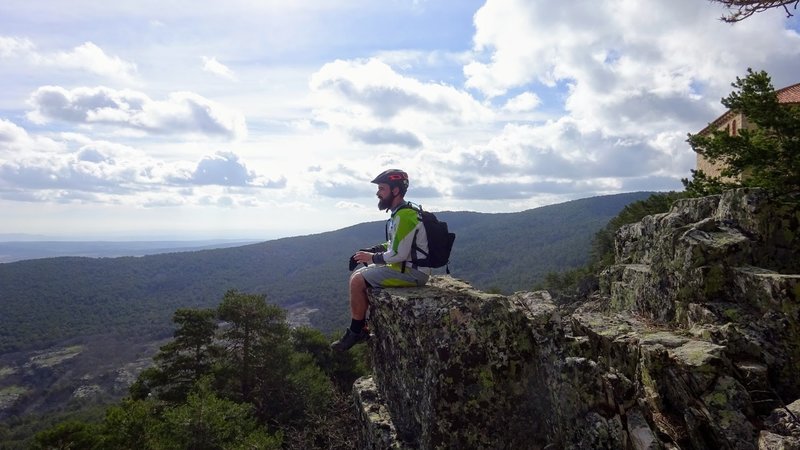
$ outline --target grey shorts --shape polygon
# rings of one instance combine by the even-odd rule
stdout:
[[[429,278],[429,274],[410,267],[406,267],[406,271],[402,272],[391,267],[384,265],[373,264],[366,267],[362,267],[356,270],[353,274],[360,273],[371,287],[381,287],[385,288],[392,287],[411,287],[422,286],[426,284]]]

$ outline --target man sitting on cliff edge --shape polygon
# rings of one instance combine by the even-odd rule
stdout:
[[[365,328],[366,316],[369,304],[367,288],[407,287],[424,286],[431,275],[420,270],[412,261],[420,257],[414,252],[428,253],[428,242],[425,228],[416,210],[411,208],[404,198],[408,188],[409,180],[407,173],[397,169],[388,169],[370,182],[377,184],[378,209],[392,212],[386,224],[387,242],[365,249],[361,249],[351,257],[351,268],[363,262],[366,266],[353,272],[350,277],[349,286],[351,317],[351,324],[342,338],[332,343],[331,348],[337,351],[346,351],[356,344],[365,341],[369,338],[369,331]]]

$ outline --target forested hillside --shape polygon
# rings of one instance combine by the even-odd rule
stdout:
[[[94,334],[169,334],[171,314],[179,307],[212,307],[228,289],[265,294],[271,303],[287,308],[303,306],[318,309],[311,317],[312,325],[326,332],[343,325],[347,318],[347,260],[355,249],[383,241],[383,222],[372,222],[326,233],[282,239],[232,248],[155,255],[142,257],[96,258],[62,257],[0,264],[0,353],[42,347],[69,337]],[[530,288],[549,272],[566,270],[586,263],[592,236],[627,204],[648,197],[650,193],[631,193],[585,199],[509,214],[489,214],[462,212],[443,212],[436,215],[448,223],[457,236],[450,267],[454,276],[467,280],[480,289],[493,289],[508,292]]]
[[[368,372],[364,345],[349,352],[331,353],[326,336],[311,328],[288,326],[284,309],[267,303],[263,295],[245,294],[232,290],[226,292],[217,308],[180,308],[174,314],[175,338],[167,342],[152,357],[152,364],[136,377],[125,398],[103,410],[89,401],[91,385],[82,384],[76,391],[84,393],[63,398],[43,415],[17,414],[12,411],[0,411],[0,449],[260,449],[265,450],[322,448],[330,450],[358,448],[358,430],[349,395],[354,380]],[[53,364],[52,373],[61,365],[75,367],[63,362]],[[33,403],[36,397],[31,396],[21,402]],[[23,384],[31,384],[29,375]]]

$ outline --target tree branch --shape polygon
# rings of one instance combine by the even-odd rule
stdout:
[[[730,10],[729,14],[721,17],[721,20],[731,23],[739,22],[755,14],[774,8],[781,7],[786,11],[787,17],[792,17],[793,15],[789,9],[789,5],[793,5],[793,9],[797,9],[798,4],[800,0],[708,0],[715,3],[720,3]]]

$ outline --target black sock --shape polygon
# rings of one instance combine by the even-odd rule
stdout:
[[[351,321],[350,330],[355,333],[358,334],[363,330],[366,320],[361,320],[351,319]]]

